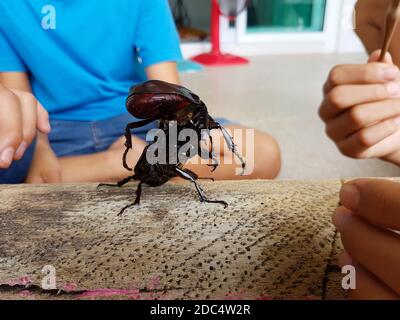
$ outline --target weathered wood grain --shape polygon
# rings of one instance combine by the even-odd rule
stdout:
[[[202,183],[209,197],[227,201],[231,205],[225,210],[220,205],[199,203],[193,186],[185,183],[171,184],[155,189],[145,187],[141,205],[130,209],[121,217],[116,216],[120,209],[134,200],[135,184],[122,189],[105,188],[97,189],[95,185],[23,186],[0,186],[0,298],[41,299],[129,298],[134,299],[224,299],[228,298],[243,299],[341,298],[345,296],[335,279],[340,279],[340,271],[333,267],[340,243],[330,222],[332,212],[337,206],[340,185],[338,181],[255,181]],[[54,292],[41,292],[39,287],[43,276],[40,271],[46,264],[56,267],[58,295]]]

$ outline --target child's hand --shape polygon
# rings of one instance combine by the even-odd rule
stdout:
[[[383,180],[364,180],[352,181],[343,187],[340,196],[343,207],[337,209],[333,217],[333,222],[340,233],[346,252],[339,261],[339,265],[353,265],[356,269],[356,289],[351,291],[350,296],[355,299],[400,299],[400,184]]]
[[[371,158],[380,158],[400,164],[400,156],[396,153],[400,152],[400,73],[398,68],[393,64],[389,54],[385,63],[377,63],[379,52],[375,52],[371,57],[369,63],[365,65],[344,65],[335,67],[331,72],[324,88],[324,99],[319,111],[320,116],[326,124],[327,135],[334,141],[341,152],[347,156],[360,159]]]
[[[45,183],[61,183],[62,180],[61,167],[60,163],[57,157],[53,151],[46,137],[40,135],[38,139],[35,151],[34,156],[28,176],[25,183],[32,183],[36,184]]]
[[[8,89],[0,84],[0,169],[6,169],[11,165],[12,161],[21,159],[26,149],[32,142],[38,129],[44,133],[49,133],[50,127],[47,113],[33,95],[27,92],[19,90]]]

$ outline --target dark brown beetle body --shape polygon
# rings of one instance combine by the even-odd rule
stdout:
[[[218,165],[213,152],[212,141],[209,131],[215,129],[220,129],[229,148],[240,160],[244,169],[244,162],[240,155],[236,152],[236,147],[227,131],[208,114],[207,108],[200,98],[189,90],[181,86],[157,80],[151,80],[132,88],[126,102],[127,110],[135,117],[143,120],[128,124],[125,132],[126,142],[126,150],[123,156],[123,165],[127,170],[133,171],[128,165],[126,159],[127,154],[132,147],[132,130],[146,125],[155,121],[159,121],[159,129],[164,131],[166,138],[165,146],[168,146],[169,136],[168,129],[170,121],[177,121],[178,132],[184,129],[191,129],[195,131],[200,141],[202,130],[207,130],[211,145],[211,150],[206,152],[209,160],[211,158],[214,162],[211,166],[216,169]],[[120,215],[128,208],[139,203],[142,190],[143,183],[153,187],[161,186],[174,177],[180,177],[194,183],[202,202],[219,203],[227,206],[226,202],[221,201],[208,200],[203,191],[197,182],[198,176],[193,172],[184,168],[182,163],[170,163],[169,159],[166,164],[155,163],[151,165],[147,160],[147,151],[151,145],[148,145],[143,152],[134,169],[135,174],[119,182],[116,186],[121,187],[132,180],[139,180],[136,199],[134,203],[122,209]],[[197,154],[204,155],[199,143]],[[178,142],[178,148],[179,146],[185,142]]]
[[[205,107],[204,103],[200,99],[199,97],[184,87],[157,80],[152,80],[133,88],[126,102],[127,109],[135,118],[144,119],[155,118],[163,120],[174,120],[180,122],[190,113],[195,111],[200,108]]]

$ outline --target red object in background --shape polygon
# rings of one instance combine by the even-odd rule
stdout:
[[[241,57],[229,54],[222,53],[220,47],[220,18],[221,12],[217,0],[212,0],[211,15],[211,52],[194,56],[191,60],[207,66],[227,66],[248,64],[249,60]]]

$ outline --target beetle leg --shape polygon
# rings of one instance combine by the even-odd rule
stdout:
[[[239,160],[241,163],[242,167],[242,171],[241,175],[243,175],[245,171],[245,162],[241,155],[237,151],[235,143],[233,142],[233,138],[224,127],[218,124],[218,128],[222,133],[225,140],[228,146],[228,147]]]
[[[209,130],[207,130],[207,135],[209,139],[210,143],[210,147],[209,151],[207,151],[200,146],[200,142],[199,144],[199,148],[198,152],[201,158],[207,160],[212,159],[213,163],[214,164],[209,164],[206,166],[212,167],[214,168],[210,171],[213,172],[217,169],[217,168],[219,165],[219,163],[217,159],[216,158],[214,150],[213,141],[212,137]],[[206,155],[205,157],[204,153],[208,153],[207,157]],[[204,132],[206,131],[202,131],[202,133]],[[204,139],[202,138],[202,140],[206,140]]]
[[[213,143],[213,139],[211,135],[212,134],[209,134],[210,146],[210,153],[209,155],[214,162],[215,163],[208,166],[214,167],[213,168],[211,172],[214,172],[217,168],[219,165],[219,163],[215,156],[214,146]]]
[[[140,200],[142,192],[142,188],[143,182],[140,182],[137,188],[136,193],[136,198],[134,204],[135,205],[140,203]]]
[[[212,177],[199,177],[198,180],[209,180],[213,182],[215,182],[215,179]]]
[[[98,185],[98,189],[100,187],[106,186],[111,187],[122,187],[128,183],[132,180],[138,179],[139,178],[135,175],[128,177],[120,181],[116,184],[108,184],[102,183]]]
[[[127,155],[132,147],[133,147],[132,142],[132,135],[131,130],[142,127],[158,119],[151,118],[153,119],[148,119],[141,121],[130,123],[126,126],[125,133],[125,138],[126,140],[125,145],[126,149],[124,152],[122,159],[124,168],[128,170],[129,171],[133,171],[133,168],[130,168],[127,163]]]
[[[120,216],[128,209],[134,206],[139,204],[140,202],[141,195],[142,191],[142,186],[143,182],[140,182],[137,188],[136,193],[136,198],[134,203],[128,205],[121,209],[121,210],[118,215],[119,216]]]
[[[136,192],[136,198],[134,203],[126,206],[123,208],[121,210],[118,215],[119,216],[121,216],[125,211],[131,207],[140,203],[140,199],[142,191],[142,186],[143,182],[141,181],[138,186]],[[103,183],[98,185],[98,188],[103,186],[116,187],[121,187],[125,185],[132,180],[138,179],[138,176],[134,175],[126,178],[120,181],[116,184],[103,184]]]
[[[128,127],[127,126],[125,133],[125,139],[126,137],[125,146],[126,148],[123,155],[123,167],[129,171],[133,171],[133,168],[130,168],[127,163],[127,155],[130,150],[131,148],[132,150],[132,138],[131,133]]]
[[[134,204],[130,204],[121,209],[117,216],[122,216],[125,211],[130,208],[134,206]]]
[[[196,181],[198,177],[195,173],[187,169],[182,170],[177,167],[176,166],[175,170],[178,176],[184,179],[192,182],[195,186],[202,202],[211,203],[215,203],[224,205],[224,208],[227,208],[228,204],[224,201],[213,200],[209,200],[206,196],[203,190],[200,186]]]
[[[124,147],[131,149],[133,145],[132,144],[132,138],[130,130],[131,129],[127,126],[125,130],[125,138],[126,140],[124,145],[126,146]]]
[[[207,164],[207,166],[212,167],[214,168],[210,171],[213,172],[217,169],[218,165],[219,167],[219,163],[218,161],[215,157],[215,155],[213,151],[208,151],[200,147],[199,148],[199,153],[202,159],[206,160],[213,159],[211,160],[215,163],[211,164]],[[208,153],[208,155],[203,155],[206,153]]]

